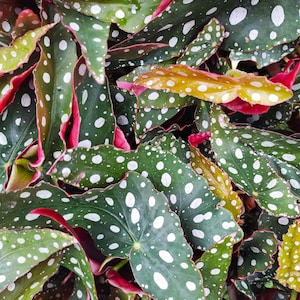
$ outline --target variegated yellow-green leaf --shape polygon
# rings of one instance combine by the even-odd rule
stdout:
[[[28,61],[31,54],[35,49],[37,41],[55,24],[48,24],[44,26],[27,32],[22,36],[14,41],[11,46],[5,47],[0,48],[0,73],[5,73],[17,69],[19,66]]]
[[[190,150],[191,154],[190,159],[191,165],[195,172],[199,175],[203,175],[207,181],[211,191],[222,200],[219,204],[231,212],[235,219],[238,220],[240,215],[242,211],[243,204],[237,193],[233,190],[231,185],[231,181],[227,174],[220,169],[217,165],[212,162],[197,149],[196,147],[190,146]]]
[[[296,220],[289,228],[288,232],[283,236],[283,241],[279,249],[279,258],[278,256],[279,267],[277,271],[277,278],[281,284],[297,291],[300,292],[300,280],[299,282],[300,274],[300,246],[299,248],[300,240],[300,221]]]
[[[233,78],[229,76],[216,74],[194,69],[185,65],[173,65],[167,68],[157,67],[148,72],[144,73],[135,80],[135,85],[143,86],[148,88],[161,90],[161,89],[181,94],[190,95],[208,101],[215,103],[227,103],[239,97],[243,100],[252,104],[259,104],[268,106],[272,106],[284,102],[291,98],[293,94],[291,90],[279,83],[273,83],[269,81],[263,76],[257,76],[245,73],[237,78]]]

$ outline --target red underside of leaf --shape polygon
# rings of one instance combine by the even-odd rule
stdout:
[[[142,295],[146,295],[146,293],[140,289],[130,283],[129,282],[119,275],[119,273],[112,269],[110,269],[106,271],[106,273],[107,281],[113,286],[117,287],[124,291],[126,294],[130,293]]]
[[[223,106],[235,112],[240,112],[244,114],[262,114],[267,112],[270,108],[270,106],[267,106],[258,104],[252,105],[249,103],[244,101],[240,98],[239,97],[227,103],[224,103]]]
[[[15,94],[18,90],[20,86],[23,82],[30,74],[35,67],[35,65],[33,65],[27,70],[23,72],[23,73],[12,78],[11,83],[11,87],[0,100],[0,115],[6,109],[9,104],[13,102]],[[1,80],[1,75],[0,78]]]
[[[122,130],[117,126],[115,126],[114,136],[113,145],[117,148],[124,150],[130,150],[131,148],[127,140],[126,139],[124,134]]]
[[[156,9],[153,13],[152,16],[152,20],[154,19],[168,7],[171,2],[173,2],[173,0],[162,0],[158,7]]]
[[[190,145],[194,146],[192,147],[197,147],[198,145],[202,143],[206,140],[211,136],[211,132],[199,132],[201,133],[192,134],[188,137],[188,141]]]

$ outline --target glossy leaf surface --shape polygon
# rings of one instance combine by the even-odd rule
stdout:
[[[61,232],[48,229],[27,229],[29,230],[18,231],[0,230],[1,240],[1,271],[0,276],[1,280],[0,285],[0,291],[5,288],[11,283],[28,272],[39,263],[47,259],[51,255],[59,251],[65,247],[76,242],[74,238]],[[14,268],[14,272],[11,272],[11,264]],[[55,259],[52,259],[54,264]]]
[[[253,195],[261,207],[275,215],[283,214],[291,217],[299,215],[299,211],[297,203],[297,198],[291,193],[289,184],[276,173],[270,166],[267,160],[260,156],[238,136],[233,132],[238,128],[229,124],[226,116],[218,109],[214,109],[212,115],[213,119],[212,130],[212,143],[216,158],[220,166],[231,178],[239,187],[250,195]],[[251,137],[243,130],[244,138]]]
[[[298,219],[292,224],[290,225],[287,233],[283,235],[283,241],[279,249],[279,257],[278,259],[279,263],[279,267],[277,271],[277,278],[281,284],[297,291],[300,292],[300,285],[299,280],[300,272],[299,247],[298,242],[299,244],[299,239],[300,225]]]
[[[120,183],[105,190],[94,190],[85,195],[78,197],[68,197],[60,189],[46,184],[42,184],[35,188],[24,190],[14,196],[23,199],[10,212],[14,214],[21,210],[20,221],[8,214],[2,214],[2,224],[9,227],[13,225],[18,226],[19,222],[32,226],[43,226],[51,224],[51,220],[28,213],[34,208],[42,207],[46,199],[48,208],[57,209],[72,226],[78,226],[88,228],[97,246],[101,248],[106,254],[122,257],[128,256],[137,281],[144,290],[159,298],[169,295],[175,296],[179,293],[184,300],[186,293],[193,295],[197,298],[203,298],[203,291],[201,287],[201,277],[191,262],[192,251],[183,236],[178,216],[169,210],[168,204],[164,195],[156,191],[149,180],[135,173],[130,173]],[[185,289],[173,278],[179,278],[179,274],[185,274]],[[55,223],[51,226],[58,227]]]
[[[281,84],[275,84],[269,81],[264,77],[245,73],[239,77],[235,78],[225,75],[220,75],[198,70],[182,65],[174,65],[167,68],[156,68],[139,76],[135,81],[135,85],[140,85],[152,89],[162,89],[177,93],[190,95],[208,101],[215,103],[227,103],[239,97],[243,100],[252,104],[256,104],[272,106],[288,100],[292,97],[292,92]]]
[[[157,190],[163,191],[168,198],[172,210],[178,213],[184,228],[188,239],[192,242],[194,246],[202,249],[206,249],[219,240],[221,236],[226,235],[239,230],[230,213],[222,208],[218,209],[216,207],[218,199],[211,194],[204,178],[198,176],[172,153],[164,151],[145,145],[141,145],[137,151],[126,152],[118,150],[110,146],[101,146],[88,149],[80,149],[68,150],[62,161],[58,162],[56,169],[56,173],[52,176],[69,184],[85,189],[95,187],[105,187],[112,183],[121,179],[127,171],[136,171],[150,179]],[[211,232],[212,227],[216,229],[212,235]]]

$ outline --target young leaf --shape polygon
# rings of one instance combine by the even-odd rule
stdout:
[[[278,256],[279,266],[276,276],[280,283],[289,288],[300,292],[300,284],[299,280],[300,276],[300,260],[299,241],[300,225],[299,220],[295,220],[293,224],[290,225],[287,233],[283,235],[283,241],[279,248],[279,258]]]
[[[29,60],[30,56],[35,49],[37,43],[43,35],[45,35],[49,29],[51,29],[55,24],[49,24],[43,26],[27,32],[22,36],[16,39],[11,46],[5,47],[0,47],[0,56],[1,60],[0,67],[0,74],[16,70],[18,68]]]
[[[4,290],[8,285],[12,283],[17,279],[24,275],[41,262],[45,260],[51,255],[70,245],[74,244],[76,241],[73,237],[62,232],[49,229],[27,229],[22,231],[4,230],[0,230],[0,234],[1,240],[0,245],[1,251],[0,270],[0,291]]]
[[[227,103],[239,97],[243,100],[252,104],[257,104],[271,106],[284,102],[292,97],[292,91],[281,84],[268,81],[265,76],[255,76],[251,74],[244,73],[239,77],[234,78],[226,75],[220,75],[190,68],[184,65],[173,65],[168,68],[157,67],[152,70],[141,75],[135,80],[135,85],[143,86],[152,89],[165,90],[181,94],[186,94],[208,101],[215,103]]]

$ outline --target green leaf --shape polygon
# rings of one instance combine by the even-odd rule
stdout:
[[[162,151],[153,147],[145,145],[141,145],[136,151],[127,152],[118,150],[111,146],[100,145],[96,147],[88,149],[71,149],[67,151],[63,159],[57,163],[53,177],[80,188],[86,189],[94,187],[105,187],[112,183],[119,181],[127,171],[136,171],[150,179],[157,190],[163,191],[168,198],[171,208],[179,215],[188,240],[192,242],[194,246],[203,249],[207,249],[216,242],[223,236],[240,230],[230,213],[223,209],[216,209],[216,206],[219,201],[211,194],[204,178],[198,176],[184,163],[171,153],[167,151]]]
[[[110,94],[107,79],[104,84],[98,84],[92,76],[90,72],[86,72],[87,68],[85,64],[81,58],[77,64],[74,72],[75,76],[76,94],[81,121],[80,124],[79,141],[79,145],[87,147],[94,146],[101,144],[112,144],[113,140],[113,135],[115,124],[115,120],[113,115],[112,106],[110,98]]]
[[[62,21],[67,28],[70,29],[75,36],[81,48],[82,53],[85,58],[87,66],[97,82],[103,84],[105,80],[105,58],[107,50],[107,41],[109,33],[109,24],[98,20],[92,17],[90,17],[68,8],[59,1],[57,1],[58,8],[62,16]]]
[[[156,19],[151,22],[130,41],[125,41],[124,46],[130,43],[136,43],[142,39],[145,42],[151,42],[155,41],[169,44],[169,49],[159,49],[152,54],[157,57],[163,60],[179,55],[180,51],[188,45],[209,21],[213,17],[217,18],[220,22],[226,28],[227,36],[222,45],[222,49],[226,50],[243,51],[244,55],[244,59],[251,60],[254,51],[268,49],[280,44],[296,40],[299,34],[299,26],[298,22],[292,22],[289,20],[297,20],[299,5],[298,0],[292,0],[288,2],[276,1],[271,3],[263,1],[250,1],[241,3],[236,1],[225,2],[221,0],[215,1],[211,0],[202,2],[200,6],[198,1],[173,1],[168,10],[163,13],[161,17]],[[278,57],[274,58],[276,62],[282,57],[280,52]],[[257,18],[263,14],[263,17]]]
[[[207,251],[202,255],[200,259],[196,261],[196,264],[202,273],[204,286],[206,291],[206,300],[212,299],[213,300],[217,299],[221,299],[221,293],[222,289],[225,284],[227,277],[228,269],[231,263],[231,260],[234,242],[234,234],[230,235],[223,238],[215,244]]]
[[[35,266],[26,274],[19,278],[15,282],[11,282],[0,294],[1,299],[5,300],[14,299],[33,299],[36,294],[41,290],[46,281],[58,271],[59,265],[62,255],[60,251],[59,251],[49,256],[47,259],[46,259]]]
[[[63,248],[76,242],[74,238],[62,232],[49,229],[27,229],[22,231],[4,230],[0,230],[0,235],[1,239],[0,246],[1,250],[0,269],[0,291],[4,290],[8,285],[12,283],[17,279],[24,275],[41,262],[45,260],[51,255],[59,251]],[[52,259],[53,263],[56,259]],[[49,266],[51,265],[48,260]]]
[[[72,92],[72,86],[71,86],[73,70],[76,62],[76,45],[72,39],[72,35],[59,23],[43,37],[40,42],[41,48],[41,58],[34,72],[34,81],[37,98],[37,122],[39,130],[39,144],[42,149],[44,157],[40,157],[39,161],[45,158],[46,162],[51,162],[60,152],[64,150],[64,145],[62,133],[62,125],[67,124],[71,112]]]
[[[260,214],[258,228],[260,230],[270,230],[276,233],[277,237],[281,242],[282,240],[282,235],[288,232],[289,226],[293,223],[294,219],[287,218],[286,216],[281,216],[277,217],[267,213],[268,212],[264,211]]]
[[[202,31],[198,33],[197,37],[192,41],[184,51],[177,61],[178,64],[188,65],[195,68],[199,66],[206,60],[215,53],[222,42],[224,38],[225,34],[225,30],[224,28],[217,19],[213,18],[207,25],[205,25]]]
[[[269,231],[255,231],[253,235],[243,240],[242,244],[239,250],[238,262],[237,263],[238,268],[237,269],[239,277],[246,277],[258,271],[261,272],[271,267],[274,262],[273,256],[277,250],[277,241],[276,237],[274,233]]]
[[[67,197],[63,191],[50,185],[42,184],[34,188],[25,189],[18,193],[11,194],[12,198],[23,199],[15,204],[14,209],[8,209],[7,213],[1,214],[3,226],[17,226],[21,225],[36,226],[51,226],[52,222],[46,218],[28,213],[34,208],[47,206],[60,212],[71,226],[77,226],[88,229],[96,244],[105,254],[123,257],[129,257],[131,266],[135,277],[140,286],[146,291],[159,299],[169,297],[185,299],[187,295],[194,298],[204,298],[200,274],[195,268],[191,260],[192,250],[184,238],[179,217],[170,210],[166,198],[163,194],[156,191],[149,180],[135,173],[131,172],[119,183],[103,190],[93,190],[81,196]],[[19,220],[12,217],[15,213],[19,215]]]
[[[35,49],[37,43],[42,36],[46,34],[48,30],[52,28],[55,24],[49,24],[27,32],[22,36],[16,39],[11,46],[3,47],[0,48],[0,56],[1,60],[0,67],[0,74],[12,71],[20,67],[24,63],[28,62],[30,56]]]
[[[272,106],[286,101],[292,97],[292,91],[281,84],[268,81],[265,76],[256,76],[242,72],[237,74],[239,76],[234,78],[226,75],[220,75],[190,68],[184,65],[174,65],[167,68],[157,67],[141,75],[135,80],[135,84],[143,86],[152,89],[165,90],[181,94],[190,95],[208,101],[215,103],[227,103],[239,97],[243,100],[252,104],[258,104]],[[238,72],[236,69],[235,74]]]
[[[113,1],[115,2],[107,1],[87,1],[81,0],[77,1],[69,0],[65,0],[64,2],[69,4],[72,8],[82,13],[93,17],[99,20],[107,22],[113,22],[117,23],[120,28],[126,31],[131,32],[136,32],[140,30],[147,23],[151,20],[151,16],[157,6],[160,2],[160,0],[149,1],[143,0],[135,0],[131,1],[123,0]]]
[[[220,109],[214,108],[212,115],[212,144],[215,155],[220,167],[226,171],[236,185],[250,195],[253,195],[260,206],[275,215],[284,214],[291,217],[299,215],[299,211],[297,203],[297,198],[291,193],[289,184],[283,179],[272,169],[267,160],[257,154],[253,148],[246,143],[245,139],[252,140],[252,136],[245,131],[245,127],[240,128],[243,139],[236,134],[239,128],[229,124],[226,115],[220,112]]]
[[[277,278],[281,284],[285,286],[300,292],[300,285],[299,281],[300,271],[300,264],[299,253],[300,255],[299,246],[299,241],[300,225],[299,220],[295,220],[293,224],[290,225],[287,233],[283,235],[283,241],[279,248],[279,254],[278,259],[279,263],[279,267],[277,271]]]
[[[98,300],[93,274],[88,260],[83,249],[78,244],[74,244],[64,249],[63,257],[61,263],[64,266],[76,274],[76,280],[80,280],[85,289],[89,291],[89,297],[93,300]],[[77,295],[81,293],[76,289],[75,289]],[[83,293],[84,291],[79,290]],[[77,298],[80,299],[80,297]]]
[[[33,142],[37,137],[37,131],[35,121],[35,96],[33,91],[30,87],[31,80],[26,80],[21,86],[16,94],[14,102],[3,112],[0,121],[0,150],[1,154],[0,159],[0,164],[1,168],[0,175],[0,191],[2,191],[6,178],[7,168],[11,166],[17,155]]]

